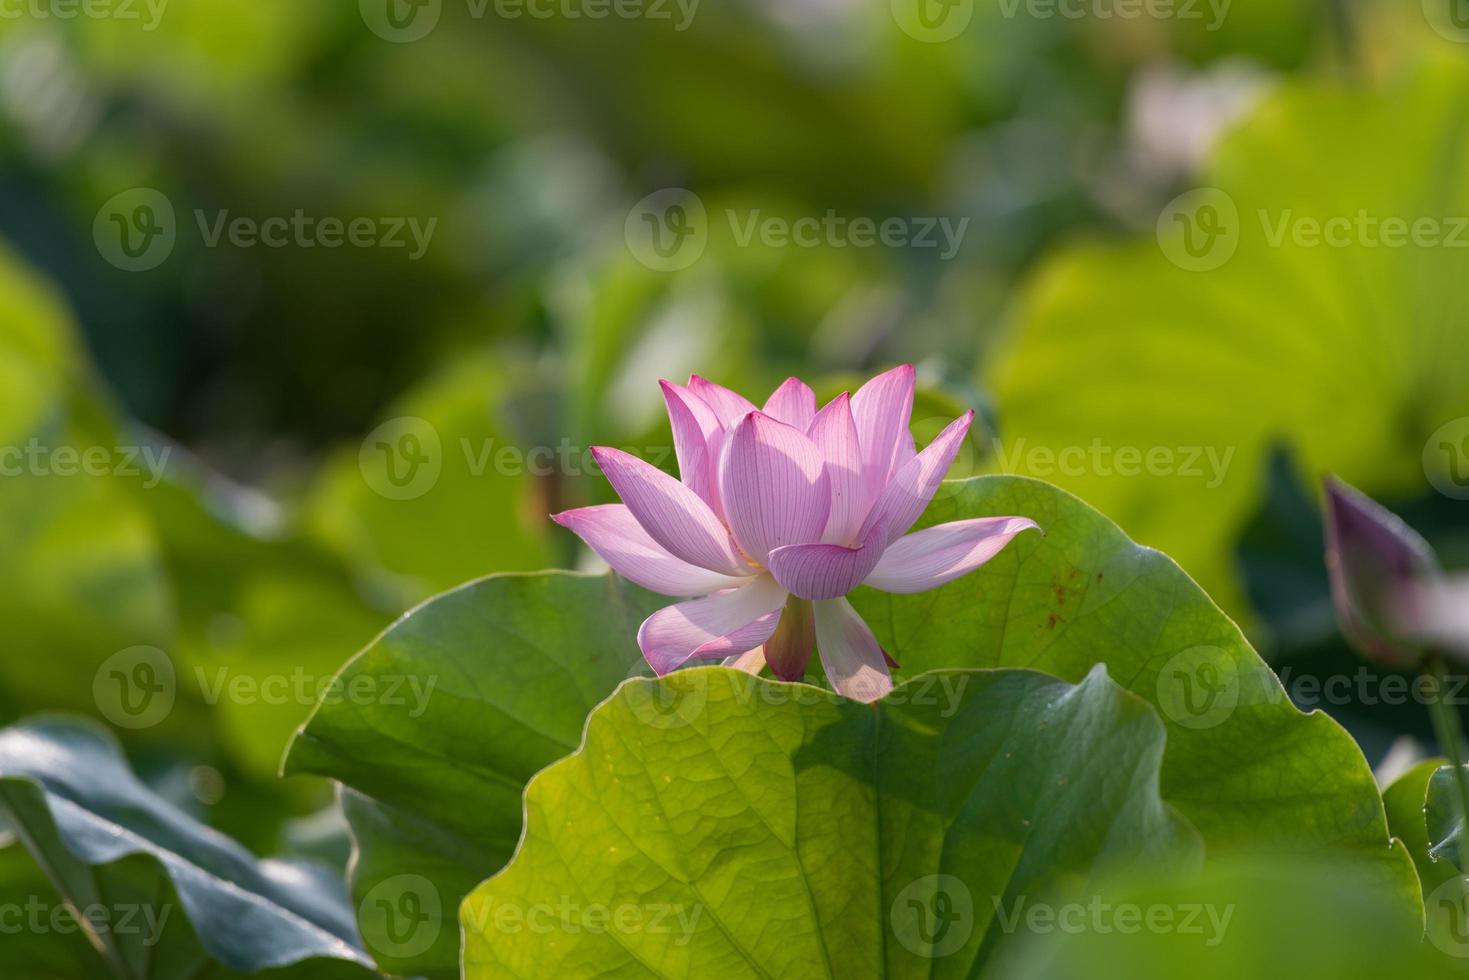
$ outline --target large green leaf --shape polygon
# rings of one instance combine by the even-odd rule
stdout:
[[[1009,906],[1027,896],[1087,889],[1103,867],[1190,865],[1201,853],[1196,833],[1157,794],[1165,731],[1153,711],[1096,670],[1076,687],[1032,671],[948,671],[917,677],[874,707],[851,702],[813,687],[762,681],[717,666],[627,683],[589,718],[583,747],[533,780],[526,791],[526,831],[513,861],[462,905],[465,977],[872,977],[969,976],[1004,946]]]
[[[557,572],[489,577],[438,597],[408,614],[356,657],[338,675],[335,688],[345,695],[320,705],[294,741],[284,766],[287,772],[332,776],[349,787],[343,798],[358,850],[351,883],[363,913],[362,932],[378,960],[400,972],[453,975],[459,962],[454,913],[463,895],[508,860],[521,831],[521,790],[531,775],[575,748],[588,712],[642,664],[634,636],[641,620],[667,601],[614,578]],[[400,900],[434,913],[415,937],[404,936],[386,917]]]
[[[358,945],[350,911],[339,883],[327,871],[308,865],[257,859],[231,840],[189,818],[152,793],[132,775],[115,743],[100,728],[54,719],[39,719],[0,730],[0,812],[67,903],[94,923],[89,938],[116,975],[124,978],[193,977],[214,960],[222,969],[248,974],[270,970],[301,977],[360,977],[370,973],[371,961]]]
[[[1020,957],[1002,975],[1007,980],[1180,980],[1382,980],[1389,977],[1419,980],[1463,976],[1462,964],[1444,955],[1452,948],[1424,942],[1421,922],[1396,901],[1374,870],[1349,861],[1318,862],[1276,854],[1266,861],[1256,857],[1229,859],[1197,878],[1179,879],[1153,873],[1114,886],[1108,902],[1031,921]]]
[[[1083,244],[1047,261],[1018,304],[1014,342],[988,372],[1001,410],[1001,465],[1007,471],[1055,480],[1098,506],[1138,540],[1168,552],[1232,612],[1244,607],[1232,564],[1233,546],[1263,497],[1270,451],[1284,443],[1310,483],[1330,471],[1378,496],[1404,497],[1439,486],[1462,491],[1462,441],[1469,433],[1469,323],[1462,260],[1469,234],[1460,217],[1469,213],[1465,144],[1469,114],[1469,68],[1457,53],[1383,87],[1314,82],[1286,84],[1228,137],[1198,184],[1209,190],[1161,213],[1159,235],[1124,244]]]
[[[1343,729],[1323,713],[1304,714],[1291,705],[1275,675],[1250,647],[1238,628],[1174,562],[1156,551],[1136,545],[1118,528],[1080,500],[1048,484],[1017,477],[982,477],[944,485],[921,525],[998,514],[1024,515],[1040,523],[1046,536],[1025,535],[976,572],[935,591],[902,597],[861,589],[852,601],[908,674],[945,667],[1028,667],[1077,682],[1101,662],[1116,681],[1156,706],[1168,727],[1168,745],[1162,769],[1162,794],[1199,828],[1211,850],[1277,848],[1297,852],[1352,851],[1391,867],[1404,899],[1416,901],[1417,882],[1404,850],[1391,849],[1381,799],[1361,751]]]

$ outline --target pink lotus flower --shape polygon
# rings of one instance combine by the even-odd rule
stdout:
[[[637,640],[649,664],[661,676],[693,660],[713,658],[757,674],[765,664],[782,680],[800,680],[816,647],[833,689],[847,697],[870,703],[891,691],[890,659],[845,596],[862,583],[894,594],[927,591],[970,572],[997,554],[1017,534],[1038,525],[1023,517],[994,517],[952,522],[909,534],[945,476],[974,418],[972,410],[953,422],[924,450],[917,453],[909,427],[914,389],[914,368],[908,364],[872,379],[853,396],[843,394],[818,410],[812,388],[791,377],[759,409],[739,394],[694,375],[686,387],[663,381],[681,481],[616,448],[595,447],[592,453],[624,503],[569,510],[553,518],[577,534],[618,573],[655,593],[696,599],[660,609],[642,624]]]

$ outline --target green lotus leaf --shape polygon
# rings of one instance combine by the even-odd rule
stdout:
[[[1405,849],[1390,847],[1382,800],[1361,751],[1345,730],[1323,713],[1304,714],[1289,702],[1274,672],[1258,657],[1237,627],[1171,559],[1137,544],[1088,505],[1048,484],[1018,477],[983,477],[945,484],[919,526],[997,514],[1023,515],[1037,521],[1047,534],[1020,537],[978,571],[932,592],[902,596],[861,589],[852,601],[906,673],[953,667],[1026,667],[1077,682],[1101,662],[1116,681],[1155,706],[1169,731],[1162,771],[1162,792],[1202,833],[1212,856],[1232,850],[1267,848],[1302,854],[1349,852],[1385,864],[1403,900],[1417,904],[1418,885]]]
[[[946,671],[915,678],[872,707],[808,686],[764,681],[721,667],[704,667],[626,684],[589,718],[583,747],[535,778],[526,789],[526,830],[512,863],[474,892],[462,907],[465,978],[599,976],[679,978],[970,977],[1001,950],[1012,930],[1009,910],[1028,896],[1085,892],[1099,874],[1135,865],[1187,868],[1202,855],[1197,833],[1157,793],[1165,730],[1148,706],[1110,681],[1101,667],[1075,686],[1032,671]]]
[[[574,749],[589,712],[625,678],[643,669],[634,634],[643,618],[668,601],[610,576],[555,573],[492,576],[437,597],[407,615],[347,664],[332,684],[334,697],[323,701],[292,742],[284,771],[331,776],[346,785],[342,800],[358,847],[351,883],[364,917],[358,925],[378,961],[402,974],[458,975],[456,908],[465,894],[509,859],[520,833],[522,788],[533,774]],[[392,920],[414,918],[424,917],[413,932]]]

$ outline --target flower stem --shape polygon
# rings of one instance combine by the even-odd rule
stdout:
[[[1464,769],[1460,720],[1455,706],[1448,703],[1445,696],[1447,688],[1444,659],[1441,655],[1431,654],[1426,658],[1426,669],[1435,682],[1434,696],[1429,707],[1436,737],[1452,768],[1457,795],[1459,825],[1459,868],[1461,873],[1469,873],[1469,808],[1469,776]]]

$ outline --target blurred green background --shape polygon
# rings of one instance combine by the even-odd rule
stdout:
[[[613,443],[672,467],[656,379],[700,372],[756,398],[796,372],[827,395],[900,360],[920,366],[919,440],[970,405],[985,417],[955,473],[1027,472],[1070,488],[1198,577],[1288,679],[1355,673],[1327,604],[1317,507],[1318,478],[1334,471],[1405,512],[1455,565],[1469,562],[1469,280],[1454,218],[1469,214],[1469,32],[1434,4],[1325,0],[1215,0],[1137,17],[1110,2],[810,0],[631,5],[637,16],[585,16],[596,4],[244,0],[141,0],[103,15],[57,16],[57,3],[7,7],[0,26],[0,606],[0,724],[39,710],[83,711],[113,725],[142,773],[166,795],[260,850],[343,854],[325,784],[274,778],[283,747],[337,667],[412,603],[484,573],[586,564],[574,540],[545,520],[552,510],[611,498],[585,447]],[[1429,740],[1421,704],[1303,700],[1343,719],[1375,763],[1402,734]],[[1338,246],[1274,229],[1358,214],[1439,222],[1440,241],[1384,247],[1357,228]],[[1224,194],[1228,255],[1179,242],[1221,213],[1177,196],[1200,186]],[[128,681],[152,684],[168,708],[139,718],[127,702]]]

